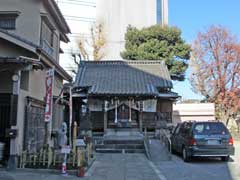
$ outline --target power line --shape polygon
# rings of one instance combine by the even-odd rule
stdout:
[[[80,16],[66,15],[63,16],[69,18],[83,19],[90,20],[94,20],[95,22],[95,18],[84,17]]]
[[[88,23],[95,23],[95,21],[84,20],[76,19],[69,18],[65,18],[66,20],[71,21],[83,22]]]
[[[78,38],[91,39],[91,36],[79,35],[70,35],[72,34],[68,35],[70,39],[71,38]]]
[[[96,5],[89,4],[85,4],[76,2],[70,2],[58,1],[58,3],[67,4],[72,5],[76,5],[89,7],[96,8]]]
[[[95,21],[95,19],[93,18],[83,17],[79,16],[65,15],[64,16],[66,20],[77,21],[83,22],[94,23]]]
[[[61,0],[60,1],[64,1],[75,2],[81,3],[92,4],[96,5],[96,3],[94,2],[85,1],[81,0]],[[57,2],[59,2],[59,0],[57,0]]]

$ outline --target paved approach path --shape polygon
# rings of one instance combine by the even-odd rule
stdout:
[[[144,154],[98,154],[97,159],[87,174],[89,180],[161,180],[159,176],[152,166],[151,164]]]

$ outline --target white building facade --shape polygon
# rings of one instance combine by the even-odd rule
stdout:
[[[175,126],[178,122],[179,123],[187,121],[212,121],[216,120],[215,115],[215,104],[213,103],[191,103],[187,104],[182,103],[178,104],[173,105],[173,114],[172,120],[173,118],[173,123]]]
[[[104,59],[113,60],[117,60],[121,59],[120,54],[124,49],[125,42],[124,38],[126,30],[129,25],[139,28],[148,27],[155,24],[166,25],[168,24],[168,0],[97,0],[97,22],[104,24],[107,41],[105,52],[106,56],[105,55]]]

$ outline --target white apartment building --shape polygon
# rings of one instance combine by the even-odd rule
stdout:
[[[148,27],[155,24],[168,25],[168,0],[97,0],[97,16],[96,18],[98,23],[104,23],[107,41],[107,45],[105,51],[106,55],[104,59],[113,60],[117,60],[121,59],[120,52],[124,50],[124,43],[125,45],[124,37],[126,30],[129,25],[139,28]]]

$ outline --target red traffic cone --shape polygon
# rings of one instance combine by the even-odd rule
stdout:
[[[67,170],[66,163],[64,161],[62,164],[62,174],[65,175],[67,174]]]

